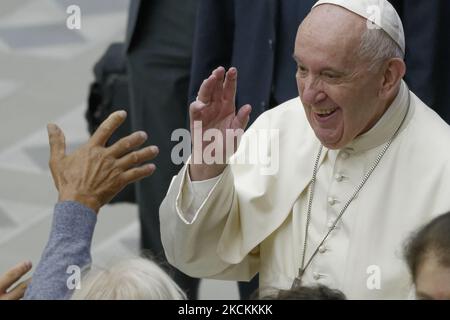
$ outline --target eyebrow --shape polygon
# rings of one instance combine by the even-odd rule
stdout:
[[[323,71],[320,72],[331,72],[336,74],[340,76],[343,76],[347,73],[344,71],[340,71],[335,69],[331,67],[327,67],[321,70]],[[299,58],[294,54],[293,53],[292,57],[297,64],[303,64]]]

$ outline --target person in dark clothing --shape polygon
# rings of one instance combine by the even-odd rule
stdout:
[[[172,147],[176,144],[171,141],[171,134],[175,129],[186,127],[188,102],[187,101],[195,20],[197,7],[197,0],[155,0],[147,1],[131,0],[126,41],[126,57],[130,83],[131,108],[130,112],[132,130],[150,130],[148,142],[157,145],[160,149],[160,156],[155,162],[158,169],[151,180],[144,180],[136,184],[136,196],[139,208],[139,214],[141,225],[141,244],[143,249],[149,250],[152,256],[160,262],[164,262],[165,258],[161,242],[158,215],[160,205],[172,178],[180,168],[172,162],[170,157]],[[189,277],[175,270],[174,275],[175,280],[191,299],[197,297],[198,280]]]
[[[391,0],[391,2],[398,12],[402,19],[404,26],[407,46],[405,61],[408,69],[405,79],[412,91],[416,93],[418,97],[437,112],[446,122],[450,124],[450,62],[448,58],[450,55],[450,43],[448,40],[448,31],[450,28],[450,22],[448,18],[450,11],[450,2],[446,0]]]
[[[298,95],[295,78],[296,65],[292,57],[296,35],[299,25],[309,12],[315,1],[311,0],[263,0],[231,1],[201,0],[199,6],[199,14],[196,28],[189,97],[190,102],[194,101],[202,81],[218,66],[222,66],[227,69],[232,66],[239,70],[239,80],[236,99],[236,106],[247,104],[252,105],[251,123],[263,112]]]

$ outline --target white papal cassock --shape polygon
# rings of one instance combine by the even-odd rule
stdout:
[[[422,102],[403,83],[398,96],[384,115],[374,127],[341,150],[324,149],[320,161],[312,207],[306,258],[310,256],[385,144],[405,119],[398,135],[358,196],[349,206],[342,219],[320,250],[305,274],[304,283],[308,285],[321,284],[342,290],[350,299],[401,299],[410,297],[411,287],[408,272],[402,258],[402,245],[411,232],[434,217],[450,210],[450,128],[439,116]],[[219,178],[198,182],[191,182],[185,166],[173,180],[160,209],[161,232],[163,245],[169,262],[190,276],[217,279],[249,280],[259,271],[260,288],[271,287],[289,289],[300,268],[310,184],[314,165],[320,145],[306,118],[300,99],[296,98],[265,113],[253,124],[252,129],[279,129],[280,145],[279,171],[274,175],[263,175],[258,165],[230,165]],[[247,133],[240,147],[246,145]]]

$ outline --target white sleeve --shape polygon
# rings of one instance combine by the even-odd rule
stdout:
[[[192,224],[196,219],[197,214],[202,205],[208,197],[208,196],[222,176],[223,174],[213,178],[207,180],[199,181],[191,181],[188,168],[186,171],[186,178],[185,183],[183,187],[183,196],[180,207],[180,217],[184,222],[188,224]]]

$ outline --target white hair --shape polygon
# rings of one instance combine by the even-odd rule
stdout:
[[[370,69],[371,69],[385,61],[389,59],[396,58],[404,59],[404,53],[400,47],[384,30],[377,28],[369,29],[371,28],[366,28],[365,32],[362,35],[361,40],[361,44],[359,48],[358,53],[361,58],[369,60],[371,65]]]
[[[186,299],[186,296],[176,283],[171,279],[169,275],[154,262],[150,260],[142,258],[134,258],[120,262],[116,264],[108,270],[90,271],[82,280],[81,285],[81,289],[76,290],[72,298],[74,300],[181,300]]]

